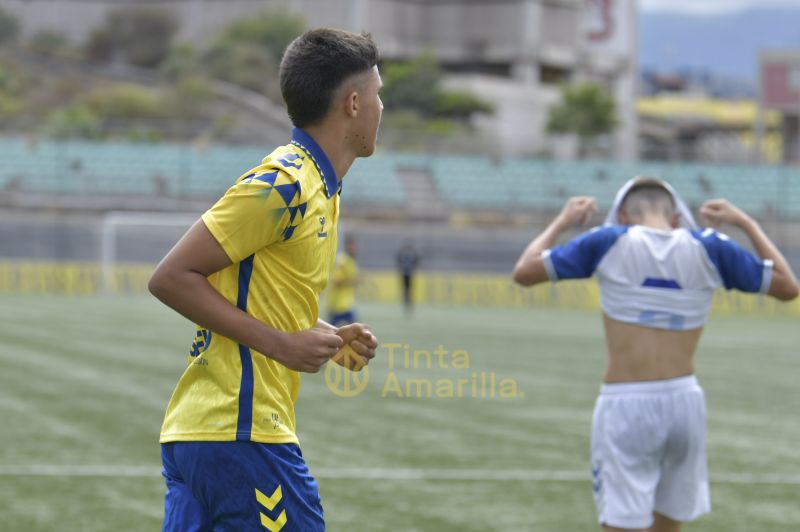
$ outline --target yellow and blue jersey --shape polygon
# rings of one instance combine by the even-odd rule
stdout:
[[[356,261],[351,255],[343,250],[337,257],[335,262],[332,283],[326,295],[329,312],[333,315],[347,312],[353,310],[355,303],[355,283],[358,276],[358,269]]]
[[[339,183],[333,167],[323,151],[310,136],[300,129],[294,129],[290,144],[278,148],[264,159],[260,165],[241,176],[219,201],[202,215],[203,222],[231,260],[231,265],[209,276],[209,282],[231,303],[261,321],[283,332],[295,332],[314,327],[319,316],[319,296],[325,287],[336,255],[339,211]],[[227,441],[238,440],[271,443],[297,443],[294,407],[300,384],[300,374],[267,357],[230,339],[199,326],[189,354],[189,362],[170,399],[160,437],[162,443],[180,441]]]

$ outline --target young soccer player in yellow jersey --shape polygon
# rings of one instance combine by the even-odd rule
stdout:
[[[297,442],[294,406],[302,372],[314,372],[343,349],[354,351],[364,364],[374,357],[377,341],[366,325],[355,323],[338,329],[318,319],[318,298],[326,284],[336,252],[341,181],[356,158],[372,155],[383,107],[379,94],[382,84],[377,67],[378,51],[370,36],[331,29],[313,29],[289,44],[280,66],[280,86],[294,127],[291,142],[274,150],[260,165],[242,175],[220,200],[200,218],[159,264],[149,284],[152,294],[198,325],[188,364],[171,397],[161,431],[163,471],[166,483],[164,531],[258,530],[315,532],[325,528],[317,484],[308,472]]]
[[[330,323],[334,326],[343,326],[354,322],[358,319],[355,310],[355,289],[358,282],[358,267],[356,262],[357,250],[357,244],[355,238],[351,235],[347,235],[345,242],[345,249],[337,255],[330,287],[327,296]]]

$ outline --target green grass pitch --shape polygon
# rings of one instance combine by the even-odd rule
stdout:
[[[339,397],[330,390],[323,373],[304,376],[298,406],[299,436],[310,470],[318,477],[330,531],[597,531],[587,464],[590,417],[604,363],[604,344],[598,315],[579,311],[422,308],[410,320],[396,306],[361,305],[362,319],[372,325],[382,344],[409,345],[408,365],[399,347],[391,369],[386,346],[371,366],[366,388],[355,397]],[[5,532],[68,531],[151,531],[160,529],[164,486],[159,476],[158,430],[168,397],[185,364],[194,326],[150,298],[0,296],[0,530]],[[709,444],[713,513],[684,528],[689,531],[783,531],[800,529],[800,463],[796,450],[800,435],[800,329],[795,318],[712,317],[698,351],[698,373],[709,404]],[[513,380],[516,396],[499,398],[501,380],[508,387]],[[449,353],[440,357],[418,352],[415,369],[413,351],[435,351],[440,344]],[[483,376],[495,378],[495,397],[481,384]],[[354,383],[330,373],[328,382],[338,387]]]

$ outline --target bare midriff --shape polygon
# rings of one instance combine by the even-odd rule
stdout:
[[[694,374],[694,355],[703,327],[682,331],[660,329],[618,321],[604,315],[604,323],[609,356],[607,368],[603,382],[612,383],[663,380]]]

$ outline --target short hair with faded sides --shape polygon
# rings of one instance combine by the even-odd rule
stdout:
[[[327,115],[336,92],[352,76],[368,72],[376,65],[379,59],[377,47],[369,33],[358,34],[332,28],[319,28],[308,31],[289,44],[282,58],[279,75],[281,91],[291,120],[294,125],[301,128],[319,123]]]
[[[676,209],[675,200],[667,188],[657,180],[653,179],[644,179],[639,183],[633,185],[626,195],[621,205],[620,210],[624,211],[628,217],[640,218],[646,213],[658,213],[670,219],[675,213]]]

